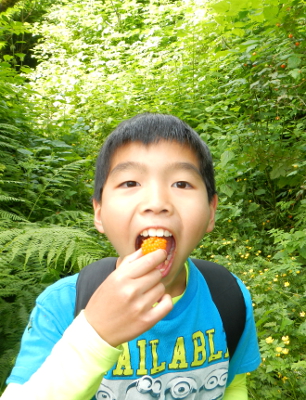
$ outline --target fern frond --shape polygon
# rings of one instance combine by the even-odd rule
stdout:
[[[1,260],[0,289],[0,312],[1,318],[0,341],[0,388],[2,388],[7,377],[13,365],[18,352],[21,335],[28,321],[28,316],[35,303],[35,299],[46,286],[40,283],[43,271],[23,271],[19,264],[9,263],[5,255]]]
[[[6,124],[0,124],[0,145],[1,147],[15,150],[21,147],[23,147],[22,146],[21,142],[15,139],[14,136],[16,136],[16,134],[20,134],[20,129],[17,128],[17,127]]]
[[[0,184],[13,184],[24,185],[24,182],[11,180],[2,180],[1,179]]]
[[[14,133],[20,133],[21,129],[13,125],[5,123],[0,123],[0,131],[4,131]]]
[[[92,213],[88,213],[83,211],[76,210],[78,211],[69,211],[65,210],[44,218],[43,222],[45,223],[56,224],[64,226],[70,226],[87,227],[89,228],[93,226],[93,217]]]
[[[11,144],[6,142],[0,141],[0,147],[2,148],[15,150],[15,146],[14,146]]]
[[[14,229],[0,232],[0,245],[2,245],[2,251],[8,252],[11,256],[11,260],[18,258],[23,258],[25,267],[32,260],[37,262],[50,268],[59,268],[63,271],[68,265],[70,270],[76,267],[79,269],[84,267],[88,261],[93,261],[105,256],[110,249],[110,246],[102,244],[96,236],[90,235],[79,228],[58,226],[42,227],[36,224],[25,224],[23,229]]]
[[[38,195],[36,193],[36,200],[32,206],[28,217],[29,219],[34,211],[38,206],[40,200],[43,198],[43,200],[57,206],[61,206],[60,205],[61,198],[56,198],[56,196],[54,195],[67,190],[67,187],[73,187],[75,183],[75,175],[79,173],[84,164],[88,164],[88,160],[81,159],[70,163],[60,167],[56,169],[52,169],[52,173],[49,173],[41,177],[41,181],[43,184]],[[53,193],[54,197],[49,196]]]
[[[5,220],[20,221],[27,222],[27,220],[25,218],[13,213],[8,212],[0,209],[0,218],[4,219]]]
[[[22,199],[20,199],[13,197],[2,195],[0,195],[0,202],[24,202],[24,200]]]

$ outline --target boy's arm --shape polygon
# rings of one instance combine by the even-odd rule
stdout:
[[[29,381],[22,385],[16,384],[10,384],[1,398],[1,400],[15,400],[19,398],[26,400],[90,400],[96,392],[101,382],[103,376],[116,362],[121,352],[120,350],[113,348],[103,341],[86,320],[83,312],[73,321],[73,322],[56,345],[41,367],[32,376]]]
[[[234,379],[225,392],[225,396],[224,396],[223,400],[247,400],[248,398],[247,388],[246,381],[246,374],[239,374],[241,375],[236,375]]]
[[[165,294],[165,287],[161,282],[162,274],[156,267],[166,259],[166,253],[160,249],[142,257],[141,251],[137,251],[123,260],[119,268],[106,279],[92,297],[85,310],[65,331],[62,338],[55,344],[51,353],[26,383],[20,385],[20,397],[28,400],[47,400],[51,399],[64,400],[90,400],[98,388],[103,376],[114,364],[119,356],[120,350],[114,357],[113,348],[136,337],[150,328],[166,315],[172,308],[171,296]],[[13,386],[3,396],[3,400],[16,400],[17,385]],[[30,356],[33,349],[33,345],[26,349]],[[160,303],[155,308],[151,308],[156,301]],[[26,369],[27,365],[23,364],[21,368]],[[110,355],[105,356],[111,348]]]

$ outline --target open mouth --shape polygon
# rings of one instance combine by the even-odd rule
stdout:
[[[167,259],[161,264],[157,268],[161,271],[163,276],[166,276],[170,270],[173,261],[176,245],[176,243],[172,233],[165,229],[160,228],[154,229],[156,228],[150,228],[141,232],[136,239],[135,247],[137,251],[141,247],[143,242],[150,237],[157,237],[165,239],[167,243],[166,244]]]

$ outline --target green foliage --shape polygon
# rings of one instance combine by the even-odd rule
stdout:
[[[0,285],[0,313],[1,317],[0,338],[0,391],[4,390],[5,381],[13,365],[19,349],[20,338],[27,323],[29,314],[35,303],[35,299],[47,284],[42,284],[42,276],[44,272],[37,264],[28,266],[27,270],[22,268],[22,264],[17,262],[10,263],[6,255],[2,253],[1,258]]]
[[[215,159],[216,177],[220,203],[215,231],[204,239],[193,253],[196,257],[214,260],[226,266],[243,279],[253,295],[254,309],[263,361],[259,369],[249,377],[250,397],[254,399],[302,399],[306,393],[306,330],[305,326],[306,206],[305,200],[306,182],[306,140],[305,87],[306,83],[305,36],[306,6],[303,0],[291,0],[284,3],[274,0],[222,0],[173,2],[169,0],[127,1],[64,0],[51,2],[46,0],[41,2],[24,1],[0,15],[1,36],[0,103],[0,238],[4,262],[1,268],[0,311],[5,309],[4,330],[6,348],[0,347],[0,377],[2,384],[15,356],[18,338],[35,297],[42,287],[64,275],[77,271],[90,261],[113,252],[106,238],[99,238],[93,229],[89,201],[92,190],[93,160],[103,140],[120,121],[142,111],[156,111],[176,114],[195,128],[208,143]],[[19,319],[15,329],[10,321],[12,309]],[[14,287],[11,295],[4,291]],[[26,65],[37,66],[32,71]]]
[[[16,63],[12,62],[13,58],[3,52],[0,74],[0,232],[1,239],[0,302],[1,327],[0,332],[0,393],[4,388],[6,379],[12,367],[19,348],[21,335],[27,323],[29,313],[33,307],[37,296],[46,286],[64,275],[77,271],[89,262],[104,255],[108,246],[107,241],[97,237],[92,226],[92,216],[89,217],[92,174],[86,173],[90,162],[85,157],[78,154],[74,147],[55,137],[46,137],[44,132],[36,129],[32,103],[30,98],[34,93],[26,82],[26,78],[17,73]],[[9,41],[25,31],[17,32],[18,23],[9,17],[0,15],[3,37]],[[22,73],[27,72],[26,68],[18,68]],[[39,253],[35,245],[40,247]]]
[[[83,229],[67,226],[55,225],[48,224],[47,227],[41,224],[20,224],[18,229],[3,230],[0,234],[0,240],[2,251],[7,252],[11,255],[10,261],[14,261],[16,258],[23,259],[24,265],[28,265],[32,263],[39,263],[42,267],[54,270],[59,270],[58,277],[67,267],[69,272],[73,269],[77,271],[100,258],[106,257],[109,251],[109,246],[105,245],[99,241],[96,235],[90,234],[90,230],[87,232]],[[86,217],[82,214],[82,219]]]

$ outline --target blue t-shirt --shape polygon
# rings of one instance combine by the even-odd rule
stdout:
[[[250,295],[242,282],[236,277],[245,299],[246,307],[246,321],[245,328],[234,355],[229,362],[225,333],[220,315],[213,301],[205,279],[190,259],[189,261],[189,278],[185,293],[169,314],[151,329],[125,345],[124,350],[117,363],[105,376],[96,395],[97,399],[135,400],[148,398],[157,399],[221,399],[227,386],[231,383],[235,375],[251,371],[257,368],[260,362],[260,358]],[[77,274],[63,279],[48,287],[38,298],[35,307],[31,314],[29,324],[24,333],[19,354],[14,368],[6,383],[25,383],[44,361],[73,320],[75,303]]]

